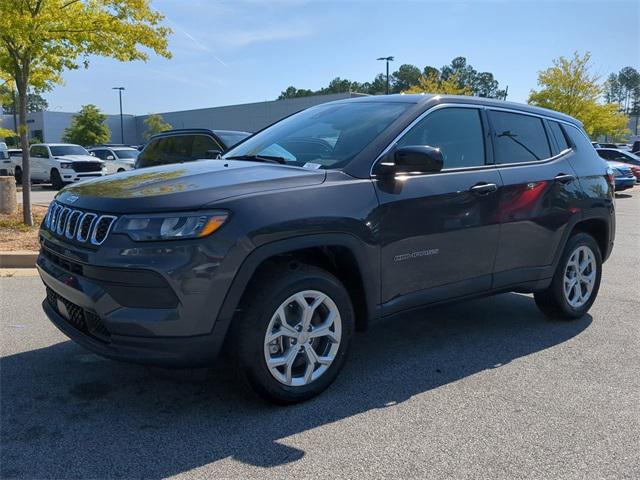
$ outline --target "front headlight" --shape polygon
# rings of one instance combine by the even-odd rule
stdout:
[[[60,165],[61,169],[71,169],[73,166],[74,165],[70,162],[61,162]]]
[[[114,228],[114,232],[127,234],[133,241],[152,241],[199,238],[206,237],[220,228],[228,218],[228,212],[220,211],[211,212],[163,214],[155,215],[129,215],[121,217]]]

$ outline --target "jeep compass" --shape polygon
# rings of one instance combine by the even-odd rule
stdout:
[[[342,100],[313,107],[278,122],[236,146],[219,159],[152,167],[70,185],[57,195],[40,229],[41,250],[37,265],[47,290],[43,308],[53,323],[75,342],[105,357],[133,362],[169,366],[209,366],[223,348],[232,358],[238,374],[263,398],[278,403],[293,403],[313,397],[333,383],[345,361],[354,332],[377,320],[424,305],[510,291],[531,293],[544,315],[568,321],[585,315],[597,297],[604,262],[612,250],[615,227],[612,177],[576,119],[553,111],[488,99],[440,95],[392,95]]]

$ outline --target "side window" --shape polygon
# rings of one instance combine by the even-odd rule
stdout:
[[[194,160],[197,159],[202,159],[211,158],[211,154],[207,153],[211,150],[219,150],[221,153],[224,150],[214,139],[208,136],[204,135],[198,135],[193,137],[193,141],[191,151],[191,156]]]
[[[31,147],[30,156],[36,158],[48,158],[49,156],[46,147],[38,146],[33,146],[35,147]]]
[[[551,133],[555,140],[560,152],[561,152],[570,148],[562,129],[558,122],[550,121],[548,123]]]
[[[106,156],[105,153],[107,151],[103,150],[93,150],[94,155],[98,158],[104,160]]]
[[[597,152],[598,154],[601,158],[609,160],[612,159],[612,156],[610,151],[604,150],[598,150]]]
[[[441,149],[444,159],[444,169],[480,166],[485,164],[484,134],[479,110],[472,108],[456,108],[452,107],[437,110],[427,116],[418,123],[398,141],[397,146],[422,145],[427,145]]]
[[[593,148],[585,133],[579,131],[577,127],[565,125],[563,128],[569,139],[573,145],[577,150],[588,150]]]
[[[537,117],[528,115],[497,111],[489,111],[489,117],[495,132],[494,145],[495,143],[496,164],[520,163],[543,160],[551,156],[551,152],[548,139],[541,119]]]

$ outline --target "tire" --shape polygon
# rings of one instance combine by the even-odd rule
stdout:
[[[64,186],[64,184],[60,175],[59,171],[56,169],[52,169],[51,172],[50,176],[52,187],[53,189],[58,190],[62,189]]]
[[[126,170],[122,168],[119,168],[117,171],[117,173],[125,172]]]
[[[602,272],[602,258],[598,244],[591,235],[584,233],[577,233],[569,238],[559,262],[550,286],[545,290],[534,294],[536,304],[545,315],[552,318],[568,320],[578,319],[587,313],[597,296],[600,284]],[[575,259],[577,254],[578,262],[587,263],[588,255],[592,255],[592,259],[587,268],[578,275],[571,276],[577,266],[573,264],[567,265]],[[565,279],[575,279],[567,283],[569,290],[567,294],[565,291]],[[591,289],[587,296],[589,285]],[[575,287],[570,287],[571,283]]]
[[[15,170],[14,175],[16,183],[16,184],[21,185],[22,183],[22,171],[20,167],[16,167]]]
[[[293,268],[282,266],[271,268],[250,284],[238,315],[232,323],[228,346],[241,377],[263,400],[278,404],[292,404],[307,400],[323,392],[335,380],[344,364],[354,328],[354,315],[351,300],[347,291],[338,279],[326,271],[316,267],[304,265]],[[310,320],[310,327],[305,335],[301,328],[304,321],[301,294],[308,305],[318,304]],[[330,318],[335,319],[328,329],[322,328],[329,335],[312,338],[306,338],[320,332],[319,326],[331,322]],[[286,358],[293,361],[269,369],[267,357],[276,362]],[[274,341],[267,343],[267,331],[271,332]],[[317,360],[310,364],[311,355],[318,355]],[[289,327],[282,328],[284,321]],[[331,317],[332,312],[338,314]]]

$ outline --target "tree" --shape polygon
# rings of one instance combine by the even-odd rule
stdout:
[[[599,77],[590,73],[590,55],[589,51],[581,57],[576,51],[571,59],[561,57],[553,61],[553,66],[543,71],[539,72],[538,83],[540,90],[532,90],[527,103],[563,112],[578,119],[584,124],[585,131],[592,137],[603,135],[619,137],[625,132],[628,119],[625,115],[620,113],[616,105],[611,103],[601,104],[598,100],[605,89],[598,83]]]
[[[29,92],[27,95],[27,112],[32,113],[46,111],[49,106],[47,100],[38,93],[36,92]],[[11,91],[5,86],[0,94],[2,98],[2,108],[5,114],[11,115],[16,114],[18,110],[14,109],[13,96],[16,93]]]
[[[310,96],[316,94],[312,90],[304,89],[298,89],[290,85],[286,90],[282,91],[278,98],[279,100],[293,98],[303,97]]]
[[[23,153],[23,218],[26,225],[32,225],[30,187],[30,171],[26,122],[27,110],[27,96],[30,89],[42,91],[61,81],[62,72],[67,69],[76,69],[80,66],[88,67],[90,56],[107,56],[121,61],[148,60],[149,50],[168,58],[167,37],[171,30],[161,25],[164,16],[151,8],[148,0],[0,0],[0,74],[11,79],[17,93],[19,120],[19,131]]]
[[[79,144],[87,147],[108,142],[111,136],[110,130],[104,122],[108,116],[101,113],[95,105],[90,104],[82,106],[80,112],[72,117],[71,125],[64,130],[63,139],[64,142]]]
[[[413,65],[407,64],[402,64],[392,75],[393,83],[393,88],[390,90],[394,93],[400,93],[408,89],[417,84],[421,76],[421,72],[419,68]]]
[[[417,84],[408,89],[405,93],[424,93],[441,94],[464,95],[470,95],[472,94],[470,86],[460,86],[460,82],[456,74],[451,74],[447,79],[443,79],[434,72],[432,72],[426,76],[422,75]]]
[[[146,128],[143,136],[147,141],[154,135],[173,128],[171,124],[165,122],[162,116],[158,114],[150,114],[144,121],[145,126]]]

